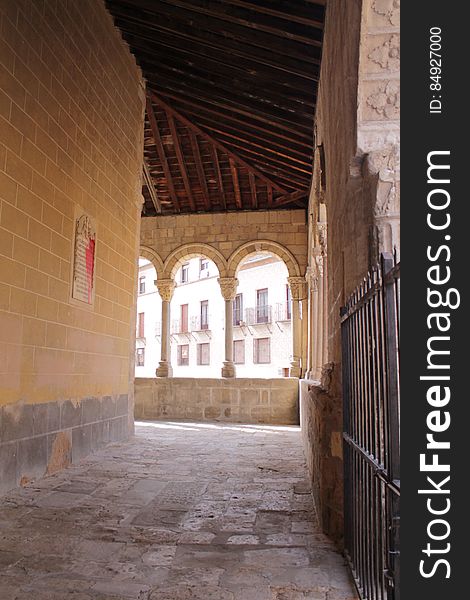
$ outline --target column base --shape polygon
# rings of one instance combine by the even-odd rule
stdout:
[[[170,364],[166,361],[160,361],[159,365],[156,370],[156,376],[159,377],[172,377],[173,373],[173,370]]]
[[[221,372],[222,377],[227,378],[235,378],[236,374],[235,364],[231,361],[224,361],[223,366]]]
[[[295,361],[292,361],[291,364],[289,372],[289,376],[291,377],[295,377],[300,378],[301,372],[300,366],[299,362]]]

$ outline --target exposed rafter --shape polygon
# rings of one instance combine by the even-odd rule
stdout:
[[[146,102],[146,109],[152,133],[156,146],[158,154],[166,179],[171,199],[176,211],[180,212],[179,203],[175,191],[172,177],[170,169],[168,165],[167,157],[166,157],[154,112],[151,99],[147,95]]]
[[[144,158],[143,167],[143,174],[144,182],[148,191],[156,212],[158,214],[162,213],[161,205],[154,187],[153,181],[147,163]]]
[[[144,215],[302,207],[307,205],[311,179],[314,141],[313,122],[321,63],[321,47],[324,23],[325,0],[141,0],[104,0],[143,72],[147,91],[147,113],[144,136]]]
[[[173,115],[188,127],[192,132],[196,133],[207,140],[215,146],[249,170],[253,171],[257,176],[268,184],[272,186],[280,192],[285,192],[284,188],[272,181],[262,173],[247,163],[234,153],[225,147],[217,140],[211,136],[168,104],[158,95],[151,90],[150,94],[153,100],[168,112],[168,113]]]

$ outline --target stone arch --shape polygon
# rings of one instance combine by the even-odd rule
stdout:
[[[163,265],[164,277],[173,279],[179,266],[180,266],[181,261],[198,256],[204,256],[215,263],[219,272],[219,277],[226,277],[227,267],[227,262],[221,252],[212,246],[202,243],[192,243],[183,245],[177,248],[168,256]]]
[[[140,256],[150,261],[153,265],[157,273],[157,278],[163,278],[164,265],[163,261],[156,251],[149,247],[145,246],[140,246],[139,252],[139,256]]]
[[[301,276],[301,271],[298,263],[295,257],[287,248],[276,242],[269,240],[254,240],[244,244],[234,251],[228,260],[227,277],[235,277],[243,260],[250,255],[260,252],[266,251],[276,255],[284,262],[288,270],[289,277],[296,277]]]

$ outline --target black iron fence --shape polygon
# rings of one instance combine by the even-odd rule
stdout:
[[[399,540],[400,458],[399,392],[399,313],[400,265],[392,254],[383,254],[379,265],[367,277],[351,296],[341,312],[342,341],[344,417],[345,549],[361,598],[369,600],[399,600],[400,562]]]

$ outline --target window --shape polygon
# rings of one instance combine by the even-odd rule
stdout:
[[[254,340],[254,364],[265,364],[270,363],[270,338],[259,338]]]
[[[288,284],[286,284],[286,314],[287,320],[291,320],[292,302],[291,293],[290,288]]]
[[[146,280],[145,276],[141,276],[140,278],[139,276],[139,294],[144,294],[145,292],[145,280]]]
[[[177,362],[178,366],[188,366],[189,364],[189,345],[178,345],[177,348]]]
[[[243,294],[237,294],[233,302],[233,325],[238,326],[243,320]]]
[[[237,364],[244,364],[245,362],[245,340],[235,340],[233,343],[233,347],[234,363]]]
[[[183,283],[187,283],[189,280],[189,263],[186,263],[182,265],[181,269],[180,282]]]
[[[145,360],[145,349],[143,348],[137,348],[136,353],[136,366],[144,366]]]
[[[143,313],[138,313],[137,335],[137,337],[141,338],[145,337],[145,313],[141,312]]]
[[[257,290],[256,316],[256,323],[268,323],[269,321],[268,293],[268,288]]]
[[[200,278],[209,276],[209,263],[208,259],[204,258],[200,258],[199,269],[199,276]]]
[[[181,305],[180,322],[180,332],[183,333],[188,331],[188,304],[183,304],[185,305]]]
[[[205,300],[200,302],[200,329],[202,330],[206,330],[209,328],[208,317],[208,300]]]
[[[199,343],[201,344],[197,344],[197,364],[200,365],[209,365],[210,363],[210,344],[208,343]]]

